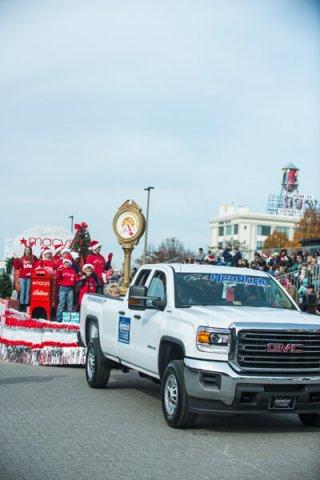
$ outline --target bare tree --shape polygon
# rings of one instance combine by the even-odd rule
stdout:
[[[194,252],[184,247],[183,243],[176,238],[172,237],[164,240],[160,243],[158,247],[149,246],[146,257],[146,263],[166,263],[175,262],[179,263],[184,262],[186,258],[190,257],[194,257]],[[135,263],[140,266],[143,262],[142,256],[136,259]]]

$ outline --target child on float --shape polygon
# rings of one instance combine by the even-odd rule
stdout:
[[[93,265],[89,264],[85,264],[83,267],[83,274],[76,284],[75,290],[78,296],[78,305],[80,309],[81,304],[84,294],[89,293],[96,293],[99,286],[100,285],[99,280],[94,270]]]
[[[21,311],[25,311],[30,302],[30,294],[31,274],[37,260],[37,258],[33,255],[31,246],[25,246],[24,252],[22,257],[18,258],[14,258],[13,263],[13,267],[18,271],[19,275],[19,283],[20,289],[19,306]]]
[[[57,312],[57,321],[60,322],[62,321],[62,315],[64,311],[72,312],[74,309],[74,296],[75,298],[74,288],[78,278],[78,275],[72,266],[72,258],[70,253],[63,258],[63,264],[58,268],[57,273],[57,282],[59,289],[59,297]]]
[[[108,286],[106,291],[107,295],[117,298],[119,297],[121,292],[120,285],[117,283],[110,283]]]
[[[86,263],[93,265],[94,271],[98,278],[99,282],[98,293],[102,293],[103,289],[103,285],[104,281],[103,276],[107,271],[107,267],[108,267],[107,263],[105,259],[101,254],[101,243],[95,240],[90,242],[89,249],[91,252],[86,259]]]
[[[72,268],[77,272],[75,273],[79,273],[79,267],[75,260],[74,259],[71,254],[71,251],[67,248],[63,248],[62,250],[61,248],[61,253],[56,259],[57,270],[59,268],[63,265],[63,261],[65,257],[66,258],[71,257],[72,261]]]
[[[53,257],[52,251],[49,247],[45,247],[43,250],[42,255],[42,259],[36,262],[35,269],[39,269],[41,268],[45,269],[48,273],[53,273],[56,268],[56,263]]]

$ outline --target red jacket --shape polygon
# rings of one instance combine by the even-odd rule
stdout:
[[[86,259],[86,263],[89,264],[93,265],[94,269],[94,271],[99,279],[102,280],[102,274],[105,270],[106,264],[106,262],[104,258],[101,254],[90,253],[87,257]]]
[[[42,259],[36,262],[35,266],[36,270],[38,268],[51,269],[56,270],[57,266],[55,261],[52,257],[52,259]]]
[[[58,270],[57,273],[57,282],[59,286],[71,287],[75,286],[75,284],[78,278],[78,275],[72,267],[62,265]]]
[[[14,259],[13,265],[15,269],[20,271],[20,273],[19,277],[22,278],[29,278],[37,260],[35,256],[22,256],[24,257]]]
[[[53,256],[53,259],[55,263],[55,268],[56,270],[61,266],[63,265],[62,261],[63,259],[61,255],[60,254]]]
[[[99,286],[99,281],[96,275],[94,273],[91,275],[83,280],[79,280],[77,283],[76,290],[76,292],[78,287],[79,289],[79,306],[81,305],[82,299],[85,293],[96,293],[97,289],[98,284]]]

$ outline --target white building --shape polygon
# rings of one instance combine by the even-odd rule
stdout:
[[[210,219],[210,247],[224,248],[227,244],[235,242],[244,245],[249,252],[260,251],[262,250],[264,242],[269,235],[275,231],[286,233],[290,241],[293,239],[294,229],[294,225],[299,221],[301,217],[297,217],[263,213],[252,213],[248,208],[231,204],[219,206],[219,216]]]

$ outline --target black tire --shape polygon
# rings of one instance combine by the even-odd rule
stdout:
[[[98,337],[93,337],[90,341],[87,348],[86,361],[85,369],[86,377],[88,384],[91,388],[106,388],[109,379],[111,367],[107,363],[101,351],[99,339]]]
[[[320,427],[320,414],[314,413],[308,413],[304,414],[298,414],[299,418],[303,425],[310,427]]]
[[[173,360],[168,365],[165,370],[162,381],[161,386],[162,408],[165,419],[168,425],[175,428],[187,428],[193,425],[197,417],[197,413],[190,412],[188,396],[185,387],[183,365],[184,365],[182,360]]]

